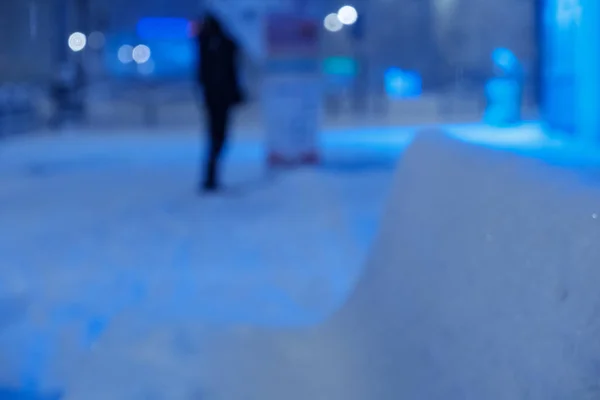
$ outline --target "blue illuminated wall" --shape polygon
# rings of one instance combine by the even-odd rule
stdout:
[[[574,134],[576,129],[576,68],[575,59],[576,31],[575,14],[569,10],[566,3],[573,4],[572,0],[542,0],[542,8],[543,16],[542,20],[544,36],[541,46],[542,68],[542,82],[544,89],[542,93],[542,112],[545,120],[549,126],[555,129]]]
[[[600,2],[596,0],[571,0],[579,9],[577,13],[578,25],[575,49],[576,79],[576,111],[577,135],[583,141],[596,144],[600,143],[600,39]]]
[[[544,44],[542,48],[542,64],[543,88],[542,107],[543,117],[550,127],[576,136],[577,140],[596,144],[600,143],[600,3],[596,0],[544,0],[543,6]]]

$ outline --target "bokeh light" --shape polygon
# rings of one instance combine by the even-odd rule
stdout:
[[[145,45],[139,45],[134,48],[132,52],[132,56],[134,61],[139,64],[143,64],[149,61],[151,57],[151,51],[149,47]]]
[[[340,8],[337,14],[337,16],[340,22],[345,25],[351,25],[353,24],[357,21],[358,17],[358,13],[357,11],[354,7],[347,5]]]
[[[86,35],[80,32],[74,32],[69,36],[68,41],[68,45],[71,50],[75,52],[77,52],[81,51],[86,47],[87,41]]]
[[[121,63],[126,64],[133,62],[133,47],[129,45],[124,45],[119,48],[118,53],[118,58]]]
[[[340,31],[343,27],[344,26],[340,20],[339,19],[337,14],[335,13],[331,13],[326,16],[324,20],[324,25],[325,29],[331,32],[336,32]]]

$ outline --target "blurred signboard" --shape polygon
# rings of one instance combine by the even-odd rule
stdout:
[[[304,17],[295,13],[271,13],[267,18],[266,36],[268,53],[269,57],[285,55],[297,57],[304,57],[302,56],[314,57],[318,54],[319,44],[319,33],[320,27],[314,19]]]
[[[321,67],[319,55],[320,23],[315,19],[298,12],[267,14],[265,29],[266,55],[265,70],[266,74],[263,91],[263,103],[266,121],[269,161],[276,163],[312,162],[318,160],[318,136],[322,95],[321,80]]]
[[[267,72],[288,74],[293,73],[303,73],[315,75],[320,72],[319,45],[319,36],[320,26],[314,19],[301,16],[295,13],[272,13],[266,17],[266,60]]]

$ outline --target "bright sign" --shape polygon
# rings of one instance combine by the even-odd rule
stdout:
[[[421,77],[417,72],[405,71],[399,68],[391,68],[386,71],[384,79],[385,79],[385,89],[389,97],[394,98],[408,98],[421,96],[422,91],[422,81]]]
[[[167,39],[171,40],[182,39],[188,39],[194,35],[193,23],[184,18],[165,18],[151,17],[149,18],[141,18],[137,24],[137,33],[140,38],[145,40],[160,39]]]

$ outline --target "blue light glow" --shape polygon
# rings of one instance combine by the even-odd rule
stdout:
[[[405,71],[396,67],[392,67],[387,70],[385,74],[385,86],[386,92],[390,98],[396,99],[417,97],[421,95],[422,91],[422,81],[421,77],[418,73],[410,71]]]
[[[196,45],[193,40],[163,39],[146,39],[143,44],[151,49],[151,62],[144,64],[146,69],[141,69],[144,71],[152,70],[151,77],[170,78],[188,77],[192,76],[195,70],[197,55]],[[136,77],[140,75],[137,64],[133,63],[133,55],[127,52],[133,52],[133,47],[140,44],[135,37],[128,35],[112,35],[107,37],[104,55],[106,69],[112,76],[124,78]],[[124,45],[128,47],[123,54],[128,56],[129,63],[124,63],[124,58],[120,56],[120,50]]]
[[[520,118],[521,102],[521,85],[519,81],[515,79],[501,78],[496,78],[488,81],[485,88],[487,101],[487,105],[484,116],[485,123],[495,126],[501,126],[513,124],[519,122]]]
[[[141,18],[137,24],[137,33],[140,38],[144,40],[161,39],[166,39],[170,40],[179,39],[189,39],[192,35],[192,24],[189,20],[182,18],[159,18],[154,17],[150,18]]]
[[[525,156],[539,159],[552,165],[570,167],[592,167],[597,168],[600,164],[600,146],[591,146],[584,142],[570,138],[555,131],[549,131],[541,124],[537,122],[528,122],[504,128],[480,124],[445,125],[444,130],[453,138],[466,142],[498,150],[510,151]]]
[[[510,50],[505,48],[498,48],[493,51],[492,55],[492,59],[496,67],[497,67],[507,74],[511,72],[518,68],[519,62],[517,58],[514,53]]]
[[[495,77],[487,81],[485,88],[485,92],[487,104],[484,116],[484,121],[489,124],[495,126],[504,126],[514,124],[520,121],[521,113],[523,86],[523,69],[520,61],[514,53],[509,49],[500,47],[493,50],[491,57],[495,71]]]

